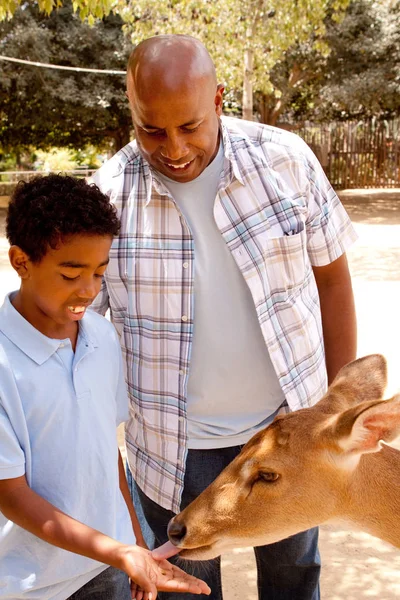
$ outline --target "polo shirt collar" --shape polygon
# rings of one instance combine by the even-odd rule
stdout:
[[[58,349],[62,340],[50,338],[46,336],[39,331],[24,318],[14,307],[11,302],[11,297],[17,292],[12,292],[6,296],[3,304],[0,310],[0,331],[23,352],[30,358],[40,366],[49,359]],[[79,325],[79,335],[83,335],[88,342],[93,347],[97,347],[97,341],[92,332],[88,332],[86,324],[83,324],[83,318]]]

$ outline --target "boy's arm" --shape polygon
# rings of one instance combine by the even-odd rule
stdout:
[[[145,593],[145,598],[155,598],[158,590],[198,593],[209,593],[209,588],[204,582],[185,573],[167,561],[157,561],[151,555],[150,551],[136,546],[127,546],[77,521],[61,511],[40,496],[29,487],[24,475],[13,479],[0,480],[0,510],[5,517],[44,541],[50,544],[123,570]]]
[[[147,548],[141,529],[135,509],[132,500],[129,490],[123,460],[120,451],[118,451],[119,486],[123,496],[129,512],[131,518],[133,530],[135,535],[137,545],[143,548]]]

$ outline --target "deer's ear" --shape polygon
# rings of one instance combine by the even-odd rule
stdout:
[[[335,413],[343,411],[348,407],[355,406],[362,402],[379,400],[383,398],[384,393],[387,383],[387,366],[385,358],[382,355],[376,354],[364,357],[349,363],[341,369],[327,391],[327,393],[321,401],[319,405],[322,410],[328,413]]]
[[[342,413],[337,417],[333,432],[335,440],[338,445],[344,452],[360,454],[365,453],[378,452],[381,448],[380,441],[391,442],[400,435],[400,395],[386,401],[372,402],[362,403]]]
[[[352,391],[356,391],[359,401],[368,401],[377,400],[382,398],[387,384],[387,365],[386,360],[381,354],[373,354],[356,360],[348,364],[341,369],[332,383],[330,387],[331,391],[339,387],[350,387]]]

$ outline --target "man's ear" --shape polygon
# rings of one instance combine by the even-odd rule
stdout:
[[[400,436],[400,394],[387,401],[364,402],[338,415],[335,421],[331,426],[332,437],[338,446],[346,453],[358,454],[378,452],[381,448],[380,442],[383,441],[388,443]]]
[[[216,113],[219,117],[220,116],[222,115],[223,103],[223,97],[224,87],[222,84],[218,84],[214,102],[215,102]]]
[[[29,276],[29,268],[30,260],[28,256],[19,246],[14,245],[10,247],[8,255],[11,265],[18,274],[21,279],[27,279]]]

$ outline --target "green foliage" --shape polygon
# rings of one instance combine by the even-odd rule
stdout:
[[[96,169],[100,167],[103,161],[106,152],[103,151],[100,155],[99,148],[89,145],[82,149],[74,150],[73,155],[74,160],[77,166],[84,167],[84,166],[90,169]]]
[[[111,0],[73,0],[73,10],[81,16],[81,20],[88,19],[89,24],[93,25],[95,20],[109,15],[112,3]],[[11,18],[21,5],[25,6],[30,5],[35,7],[37,6],[41,12],[50,15],[53,10],[62,7],[64,3],[60,0],[37,0],[37,2],[24,2],[21,0],[0,0],[0,20]]]
[[[73,152],[67,148],[54,148],[46,152],[39,150],[36,154],[35,166],[37,170],[53,172],[62,172],[74,170],[77,166]]]
[[[326,32],[323,42],[329,46],[329,53],[324,54],[313,49],[309,42],[292,47],[283,56],[271,72],[270,77],[274,87],[274,93],[256,95],[257,110],[263,120],[271,121],[271,115],[280,117],[281,121],[295,121],[307,119],[317,121],[359,119],[374,117],[390,117],[400,114],[400,2],[396,0],[352,0],[344,18],[339,23],[333,14],[325,20]],[[277,98],[276,90],[281,91],[281,97]]]
[[[353,0],[342,24],[329,26],[327,39],[332,51],[326,65],[326,69],[320,90],[318,106],[321,118],[359,118],[379,116],[388,117],[400,114],[400,2],[391,0]]]
[[[129,140],[131,119],[125,94],[125,79],[123,75],[99,74],[46,69],[2,61],[0,75],[0,143],[4,152],[18,148],[19,152],[31,147],[45,150],[50,147],[83,147],[90,143],[97,146],[113,143],[116,150]],[[32,5],[17,10],[12,20],[0,22],[0,54],[29,60],[69,66],[123,70],[132,47],[122,34],[122,20],[118,17],[110,16],[91,27],[73,13],[71,3],[45,17]]]
[[[101,166],[102,162],[98,149],[92,146],[86,146],[85,148],[77,150],[66,148],[52,148],[47,151],[40,150],[35,153],[33,163],[36,170],[56,172],[62,172],[74,170],[83,167],[90,169],[95,169]]]
[[[244,81],[244,52],[249,51],[253,58],[253,69],[245,75],[253,85],[257,118],[274,124],[278,120],[306,118],[322,120],[334,118],[361,118],[375,115],[390,116],[400,113],[400,0],[268,0],[225,0],[223,4],[210,0],[76,0],[72,4],[58,0],[38,1],[39,9],[49,12],[56,6],[64,5],[46,17],[40,14],[35,2],[24,3],[24,9],[16,11],[12,20],[0,23],[0,54],[62,64],[124,70],[131,46],[150,36],[168,33],[190,34],[204,41],[216,63],[219,78],[226,86],[225,112],[242,115],[241,89]],[[17,142],[22,150],[33,145],[43,148],[54,146],[84,147],[87,143],[98,144],[113,140],[118,148],[129,139],[130,116],[124,95],[124,78],[119,76],[79,74],[41,70],[3,62],[0,77],[0,137],[5,148],[13,148]],[[13,12],[20,0],[0,0],[0,15]],[[100,21],[111,9],[121,17],[110,16]]]
[[[226,0],[222,4],[211,0],[120,0],[116,9],[126,23],[125,27],[135,44],[152,35],[175,33],[188,33],[200,39],[205,43],[216,63],[219,77],[226,85],[228,89],[239,89],[243,83],[243,55],[245,50],[250,48],[254,55],[254,67],[251,77],[256,91],[270,94],[274,88],[270,75],[273,68],[284,56],[289,49],[308,42],[313,51],[326,55],[328,48],[323,38],[325,34],[324,20],[328,14],[334,14],[340,21],[350,0],[300,0],[296,2],[277,0]]]

